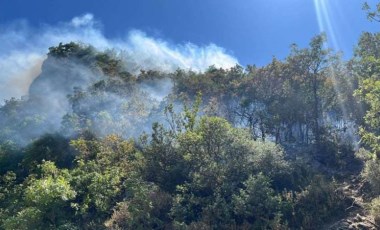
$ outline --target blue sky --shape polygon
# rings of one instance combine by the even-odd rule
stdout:
[[[330,21],[330,28],[329,35],[330,45],[344,52],[349,57],[362,31],[377,31],[380,24],[368,22],[364,13],[361,9],[363,0],[134,0],[80,0],[36,0],[32,1],[20,0],[0,0],[0,27],[21,20],[27,21],[29,26],[36,28],[46,25],[56,25],[86,13],[91,13],[100,24],[105,37],[114,38],[125,36],[130,30],[135,29],[143,31],[150,36],[159,38],[174,44],[183,44],[189,42],[201,46],[213,43],[225,49],[227,53],[237,58],[242,65],[253,64],[262,65],[268,63],[274,55],[282,59],[288,54],[290,44],[295,43],[305,47],[311,38],[320,32],[321,28],[328,29],[327,22],[324,27],[319,25],[315,4],[325,4],[325,15]],[[368,2],[373,4],[377,2],[372,0]]]

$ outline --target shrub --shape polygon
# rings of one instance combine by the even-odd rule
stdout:
[[[363,177],[370,183],[372,190],[375,194],[379,195],[380,193],[380,160],[378,159],[371,159],[367,161],[366,160],[364,168],[362,172]]]
[[[380,196],[378,197],[373,199],[370,204],[369,207],[369,211],[371,215],[374,219],[375,222],[378,226],[380,223]]]
[[[336,217],[340,215],[345,208],[345,204],[343,194],[337,193],[337,185],[334,180],[332,183],[321,176],[315,176],[310,184],[299,193],[296,193],[294,204],[296,222],[291,224],[293,224],[296,226],[301,226],[307,229],[315,229],[315,227],[321,225],[323,222],[328,220],[332,217]]]

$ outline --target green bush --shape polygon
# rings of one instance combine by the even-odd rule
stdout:
[[[338,187],[337,183],[335,181],[331,182],[321,176],[315,176],[309,185],[300,192],[295,194],[294,204],[295,216],[295,222],[292,223],[292,225],[299,227],[301,226],[306,229],[315,229],[316,226],[319,226],[332,217],[336,217],[340,215],[344,212],[345,208],[345,202],[343,194],[338,193],[336,192]]]
[[[362,172],[363,177],[370,183],[372,190],[376,195],[379,195],[380,193],[380,160],[378,159],[371,159],[367,161],[366,160],[364,168]]]
[[[374,220],[378,226],[380,223],[380,196],[378,197],[373,199],[370,204],[369,207],[369,211],[371,215],[374,219]]]
[[[281,199],[280,196],[276,195],[274,190],[271,187],[270,180],[262,174],[258,174],[257,176],[250,176],[247,181],[244,182],[244,188],[240,190],[238,194],[233,196],[232,203],[237,220],[251,224],[255,228],[266,228],[275,222],[279,222],[278,218],[279,216],[275,214],[280,212]]]

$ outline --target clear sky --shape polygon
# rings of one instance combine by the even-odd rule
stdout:
[[[288,54],[290,44],[295,43],[305,47],[311,38],[322,30],[328,30],[330,45],[344,52],[349,57],[362,31],[379,31],[380,23],[371,23],[367,21],[366,16],[362,9],[363,0],[95,0],[0,0],[0,27],[18,20],[26,20],[30,26],[37,28],[44,25],[55,25],[61,22],[69,21],[74,17],[90,12],[101,24],[104,35],[108,38],[121,37],[134,28],[145,32],[150,36],[157,37],[174,44],[183,44],[189,42],[201,46],[213,43],[225,49],[228,54],[237,58],[242,65],[253,64],[262,65],[268,63],[274,55],[281,59]],[[367,2],[374,4],[378,1],[371,0]]]

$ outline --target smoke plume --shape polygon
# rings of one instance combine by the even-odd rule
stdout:
[[[121,54],[126,64],[126,68],[132,72],[142,69],[154,69],[164,71],[172,71],[178,68],[200,71],[204,70],[211,65],[218,67],[228,68],[234,66],[238,63],[237,59],[230,55],[222,48],[214,44],[210,44],[206,46],[198,46],[192,43],[176,44],[172,44],[161,39],[148,36],[144,32],[136,30],[129,31],[125,37],[108,39],[102,32],[101,27],[101,23],[94,19],[93,14],[85,14],[85,15],[73,18],[70,22],[62,22],[55,25],[45,25],[38,28],[32,27],[25,21],[19,21],[6,25],[0,25],[0,101],[14,97],[18,98],[27,94],[29,86],[34,79],[41,71],[41,65],[46,56],[49,47],[58,45],[60,43],[76,42],[93,45],[97,50],[103,51],[106,50],[114,50]]]

